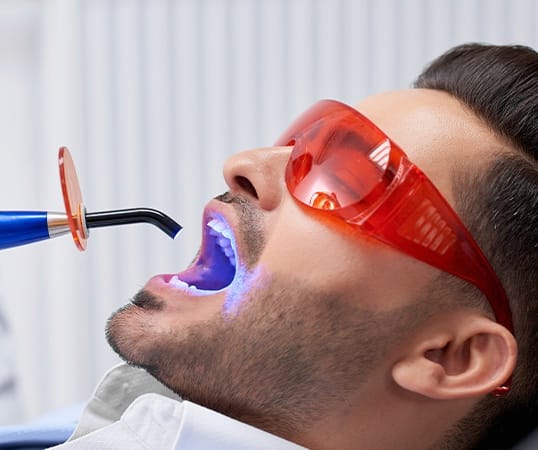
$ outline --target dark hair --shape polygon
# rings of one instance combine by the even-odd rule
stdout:
[[[452,49],[432,62],[416,80],[414,87],[445,91],[459,100],[507,143],[506,151],[492,155],[493,161],[484,175],[468,174],[458,178],[455,187],[456,207],[501,279],[509,297],[514,321],[515,336],[518,343],[518,360],[513,379],[512,391],[504,398],[487,397],[483,399],[473,413],[457,426],[459,436],[451,436],[452,442],[458,448],[509,448],[538,424],[538,283],[538,53],[527,46],[500,46],[477,44],[465,44]]]

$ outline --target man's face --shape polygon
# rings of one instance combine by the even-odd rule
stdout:
[[[340,223],[328,221],[298,205],[287,190],[283,176],[291,147],[256,149],[236,155],[227,162],[223,171],[231,192],[209,202],[202,221],[203,245],[197,260],[186,272],[153,277],[133,302],[112,315],[106,331],[111,345],[127,362],[144,367],[158,379],[184,397],[279,434],[289,434],[318,419],[326,410],[351,399],[357,400],[374,380],[385,380],[406,338],[430,310],[426,292],[440,272]],[[356,107],[403,148],[453,205],[452,179],[464,165],[479,171],[490,150],[499,144],[479,121],[448,94],[429,90],[406,90],[369,97]],[[198,289],[187,288],[180,280],[196,285]]]

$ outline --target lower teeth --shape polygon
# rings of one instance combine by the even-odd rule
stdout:
[[[190,286],[186,283],[183,281],[179,279],[177,275],[175,275],[170,279],[169,284],[171,285],[178,288],[194,288],[195,290],[195,286]]]

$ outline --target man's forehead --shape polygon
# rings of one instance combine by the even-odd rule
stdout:
[[[427,89],[409,89],[389,92],[368,97],[356,105],[357,109],[371,120],[404,150],[411,161],[421,168],[453,205],[452,189],[453,173],[463,169],[480,172],[491,159],[492,154],[500,150],[502,146],[501,140],[474,114],[455,98],[445,92]]]

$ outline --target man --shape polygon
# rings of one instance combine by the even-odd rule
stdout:
[[[204,212],[202,247],[194,264],[184,272],[153,277],[131,303],[112,315],[107,326],[108,343],[133,367],[123,366],[110,373],[94,396],[66,448],[285,448],[340,449],[427,449],[508,448],[535,426],[538,391],[537,341],[538,191],[538,54],[529,48],[467,45],[455,48],[433,62],[416,81],[416,88],[372,96],[353,108],[331,101],[319,102],[286,131],[274,147],[242,152],[227,161],[223,172],[230,191],[210,202]],[[156,384],[148,373],[168,388]]]

